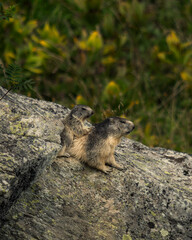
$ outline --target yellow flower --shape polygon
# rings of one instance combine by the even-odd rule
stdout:
[[[78,47],[82,50],[88,50],[88,49],[87,45],[85,41],[77,41],[76,43]]]
[[[46,32],[50,32],[51,30],[50,25],[46,22],[44,26],[44,31]]]
[[[87,105],[87,102],[82,95],[78,95],[76,98],[76,104],[80,104]]]
[[[88,41],[95,41],[96,38],[100,37],[100,36],[99,32],[95,31],[93,31],[89,37]]]
[[[39,40],[41,41],[39,42],[42,46],[47,47],[49,47],[49,43],[48,45],[47,41],[43,40]]]
[[[157,55],[157,57],[161,60],[165,60],[166,59],[166,55],[165,52],[159,52]]]
[[[171,33],[167,36],[166,40],[168,45],[176,45],[180,43],[180,40],[176,34],[175,31],[171,31]]]
[[[87,45],[91,50],[96,51],[102,48],[103,46],[103,42],[101,34],[97,31],[93,31],[95,32],[92,32],[87,41]]]
[[[120,88],[119,88],[118,84],[113,81],[109,82],[109,83],[106,87],[106,91],[108,95],[114,96],[118,96],[120,92]]]
[[[180,73],[181,77],[183,81],[192,81],[192,76],[188,73],[184,71]]]

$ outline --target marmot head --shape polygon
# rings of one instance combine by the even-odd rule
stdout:
[[[105,129],[106,126],[106,130],[109,135],[119,138],[128,134],[135,128],[134,123],[124,118],[116,117],[110,117],[103,121],[102,124]]]
[[[90,107],[83,105],[77,105],[71,110],[70,115],[73,116],[74,116],[81,120],[83,120],[83,121],[88,118],[92,115],[93,115],[94,112],[93,111]]]

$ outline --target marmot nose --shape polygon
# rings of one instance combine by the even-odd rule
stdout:
[[[93,109],[91,112],[91,115],[95,114],[94,113]]]
[[[133,125],[133,129],[135,129],[135,125]]]

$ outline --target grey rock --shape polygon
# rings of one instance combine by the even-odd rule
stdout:
[[[150,148],[140,143],[124,138],[116,149],[115,155],[117,162],[124,166],[124,171],[114,170],[108,176],[73,159],[55,158],[60,148],[60,142],[59,135],[63,128],[61,120],[69,110],[57,104],[39,101],[22,96],[11,94],[0,103],[0,115],[1,119],[0,136],[0,187],[0,210],[2,226],[0,230],[0,239],[5,240],[35,240],[48,240],[52,239],[65,240],[139,240],[143,239],[152,240],[187,240],[192,239],[192,157],[187,154],[161,148]]]
[[[0,123],[1,121],[0,130],[0,220],[5,214],[19,196],[22,191],[25,190],[40,172],[55,158],[60,147],[60,134],[64,126],[61,121],[69,110],[66,108],[59,105],[28,98],[14,94],[8,94],[4,99],[0,101]],[[2,96],[5,91],[4,89],[0,88],[0,96]]]

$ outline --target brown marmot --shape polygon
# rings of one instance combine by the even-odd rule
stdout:
[[[63,146],[58,155],[58,157],[63,157],[61,156],[68,157],[69,157],[68,150],[72,143],[74,139],[74,138],[78,138],[86,134],[92,129],[84,125],[84,121],[92,115],[93,115],[93,111],[90,107],[83,105],[76,105],[66,117],[63,122],[64,126],[64,129],[62,133],[61,134],[61,145]]]
[[[88,134],[79,138],[75,139],[72,146],[69,150],[70,155],[75,158],[82,162],[86,163],[90,166],[102,171],[105,173],[112,171],[113,170],[105,165],[105,164],[109,165],[118,169],[123,169],[123,167],[118,164],[115,160],[114,153],[116,145],[120,142],[121,137],[126,135],[130,133],[134,128],[134,124],[126,119],[117,117],[111,117],[106,119],[102,122],[95,125]]]

